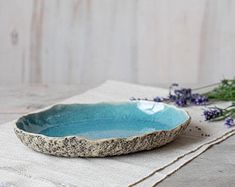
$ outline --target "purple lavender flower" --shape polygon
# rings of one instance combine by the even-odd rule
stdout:
[[[169,97],[170,101],[174,102],[179,106],[186,106],[188,104],[188,100],[190,100],[192,93],[191,89],[189,88],[180,88],[178,84],[172,84],[169,89]]]
[[[169,93],[168,97],[162,97],[156,96],[155,98],[151,99],[150,99],[150,101],[159,102],[172,102],[181,107],[183,107],[191,104],[198,105],[204,105],[208,104],[208,99],[207,97],[196,93],[197,94],[193,94],[191,88],[181,88],[176,82],[169,87]],[[149,99],[145,98],[139,99],[141,98],[132,98],[129,100],[149,100]],[[210,113],[207,114],[210,116]],[[212,117],[207,117],[209,118],[213,117],[211,116]],[[214,112],[213,115],[215,115]]]
[[[183,97],[188,99],[191,98],[191,89],[189,88],[190,89],[184,88],[180,88],[182,89],[178,89],[174,90],[175,95],[179,97]]]
[[[175,95],[169,95],[169,97],[170,101],[175,102],[177,98],[177,96]]]
[[[234,120],[233,118],[229,117],[228,116],[225,120],[224,124],[228,126],[229,127],[230,127],[235,125]]]
[[[196,105],[204,105],[208,104],[208,98],[205,96],[198,94],[192,94],[191,98],[191,102],[195,104]]]
[[[161,97],[158,96],[154,98],[153,101],[156,102],[163,102],[165,100],[163,99],[165,98]]]
[[[183,97],[179,98],[175,101],[175,102],[178,106],[183,107],[187,105],[187,99]]]
[[[144,100],[140,98],[131,97],[130,100],[133,101],[140,100]]]
[[[173,83],[169,88],[169,98],[173,100],[174,101],[176,97],[176,95],[175,91],[180,89],[178,84],[177,83]]]
[[[216,107],[209,107],[211,108],[206,108],[208,109],[204,111],[203,114],[205,118],[206,121],[214,119],[222,115],[223,113],[222,109],[220,109]]]
[[[131,97],[130,100],[133,101],[138,100],[134,97]]]

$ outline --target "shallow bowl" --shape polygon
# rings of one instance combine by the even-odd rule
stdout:
[[[57,156],[74,157],[101,157],[119,155],[131,153],[146,150],[150,150],[164,145],[174,140],[187,127],[190,122],[190,116],[183,110],[170,105],[148,101],[138,101],[136,102],[104,103],[86,104],[62,104],[56,105],[46,110],[36,113],[29,114],[20,118],[16,123],[14,129],[17,136],[25,145],[36,151]]]

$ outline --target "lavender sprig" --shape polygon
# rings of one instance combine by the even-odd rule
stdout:
[[[165,98],[157,96],[158,97],[153,98],[153,101],[156,102],[162,102],[166,99]]]
[[[197,93],[192,93],[192,89],[188,88],[180,88],[178,84],[174,83],[169,88],[169,95],[166,97],[161,97],[157,96],[152,99],[142,98],[135,98],[133,97],[129,100],[147,100],[157,102],[163,102],[170,103],[170,102],[174,103],[178,106],[180,107],[184,107],[190,105],[205,105],[208,103],[208,99],[207,97]]]
[[[213,107],[208,107],[205,109],[204,110],[203,114],[205,118],[206,121],[217,121],[224,120],[224,124],[230,127],[234,125],[235,111],[235,105],[233,102],[229,107],[225,108]]]
[[[183,107],[193,105],[207,105],[209,102],[214,101],[233,101],[232,105],[226,108],[211,107],[205,108],[203,114],[204,116],[206,121],[212,121],[225,120],[224,123],[229,127],[235,125],[235,121],[234,123],[235,117],[235,78],[230,80],[226,79],[221,81],[221,82],[216,84],[210,85],[195,89],[187,88],[182,88],[176,83],[172,84],[169,88],[169,93],[167,97],[161,97],[157,96],[152,99],[144,98],[135,98],[133,97],[129,100],[145,100],[157,102],[173,103],[180,107]],[[203,89],[212,86],[218,86],[211,91],[203,94],[196,93],[193,93],[193,91]]]
[[[215,120],[221,117],[223,117],[224,113],[224,109],[223,109],[216,107],[209,107],[205,109],[204,110],[203,114],[204,116],[206,121],[210,121]]]

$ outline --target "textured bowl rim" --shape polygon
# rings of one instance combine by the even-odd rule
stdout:
[[[147,133],[126,137],[110,138],[90,139],[84,136],[70,135],[71,136],[54,137],[48,136],[41,134],[30,132],[28,132],[19,128],[16,124],[18,121],[18,120],[31,114],[34,114],[42,112],[52,108],[53,107],[59,105],[64,105],[79,104],[83,105],[83,104],[87,105],[92,104],[99,104],[103,103],[108,104],[120,104],[138,102],[142,102],[140,101],[122,101],[120,102],[103,102],[83,103],[82,102],[76,103],[68,103],[70,104],[63,103],[59,103],[52,105],[49,106],[42,109],[37,110],[23,115],[21,117],[14,121],[14,130],[16,134],[16,131],[20,132],[20,133],[36,137],[40,137],[45,138],[49,140],[61,140],[68,139],[76,137],[78,139],[85,140],[91,143],[98,143],[113,140],[124,140],[128,141],[137,138],[146,137],[144,136],[152,135],[158,132],[167,132],[172,131],[183,126],[188,125],[189,125],[191,121],[191,117],[188,112],[183,109],[176,107],[176,106],[164,103],[161,104],[174,108],[175,110],[179,110],[183,112],[187,117],[187,119],[179,124],[173,128],[168,130],[157,130]],[[155,103],[154,101],[149,101],[147,102],[151,102]]]

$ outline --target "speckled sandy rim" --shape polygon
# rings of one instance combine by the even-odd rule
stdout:
[[[189,114],[184,110],[176,107],[172,105],[164,104],[164,105],[175,108],[176,110],[180,110],[184,112],[188,118],[188,119],[183,122],[174,128],[169,130],[155,131],[148,133],[128,137],[118,138],[111,138],[97,139],[95,140],[80,136],[72,136],[56,137],[52,137],[40,134],[28,132],[21,129],[17,127],[16,123],[18,120],[15,121],[14,126],[14,130],[18,138],[27,146],[37,151],[58,156],[75,157],[98,157],[111,156],[131,153],[145,150],[149,150],[154,148],[159,147],[174,140],[191,122],[191,118]],[[21,117],[21,118],[26,116],[30,114],[33,114],[47,110],[52,107],[61,104],[59,103],[27,114]],[[99,102],[95,103],[72,103],[75,104],[97,104],[101,103],[116,104],[129,103],[127,102]],[[145,142],[143,143],[147,145],[141,145],[137,146],[131,150],[134,145],[140,142]],[[158,142],[154,142],[154,138],[156,139],[158,136]],[[108,148],[110,147],[106,144],[110,144],[111,149]],[[42,146],[46,146],[45,148]],[[73,142],[70,141],[73,140]],[[83,153],[80,152],[83,151]]]

